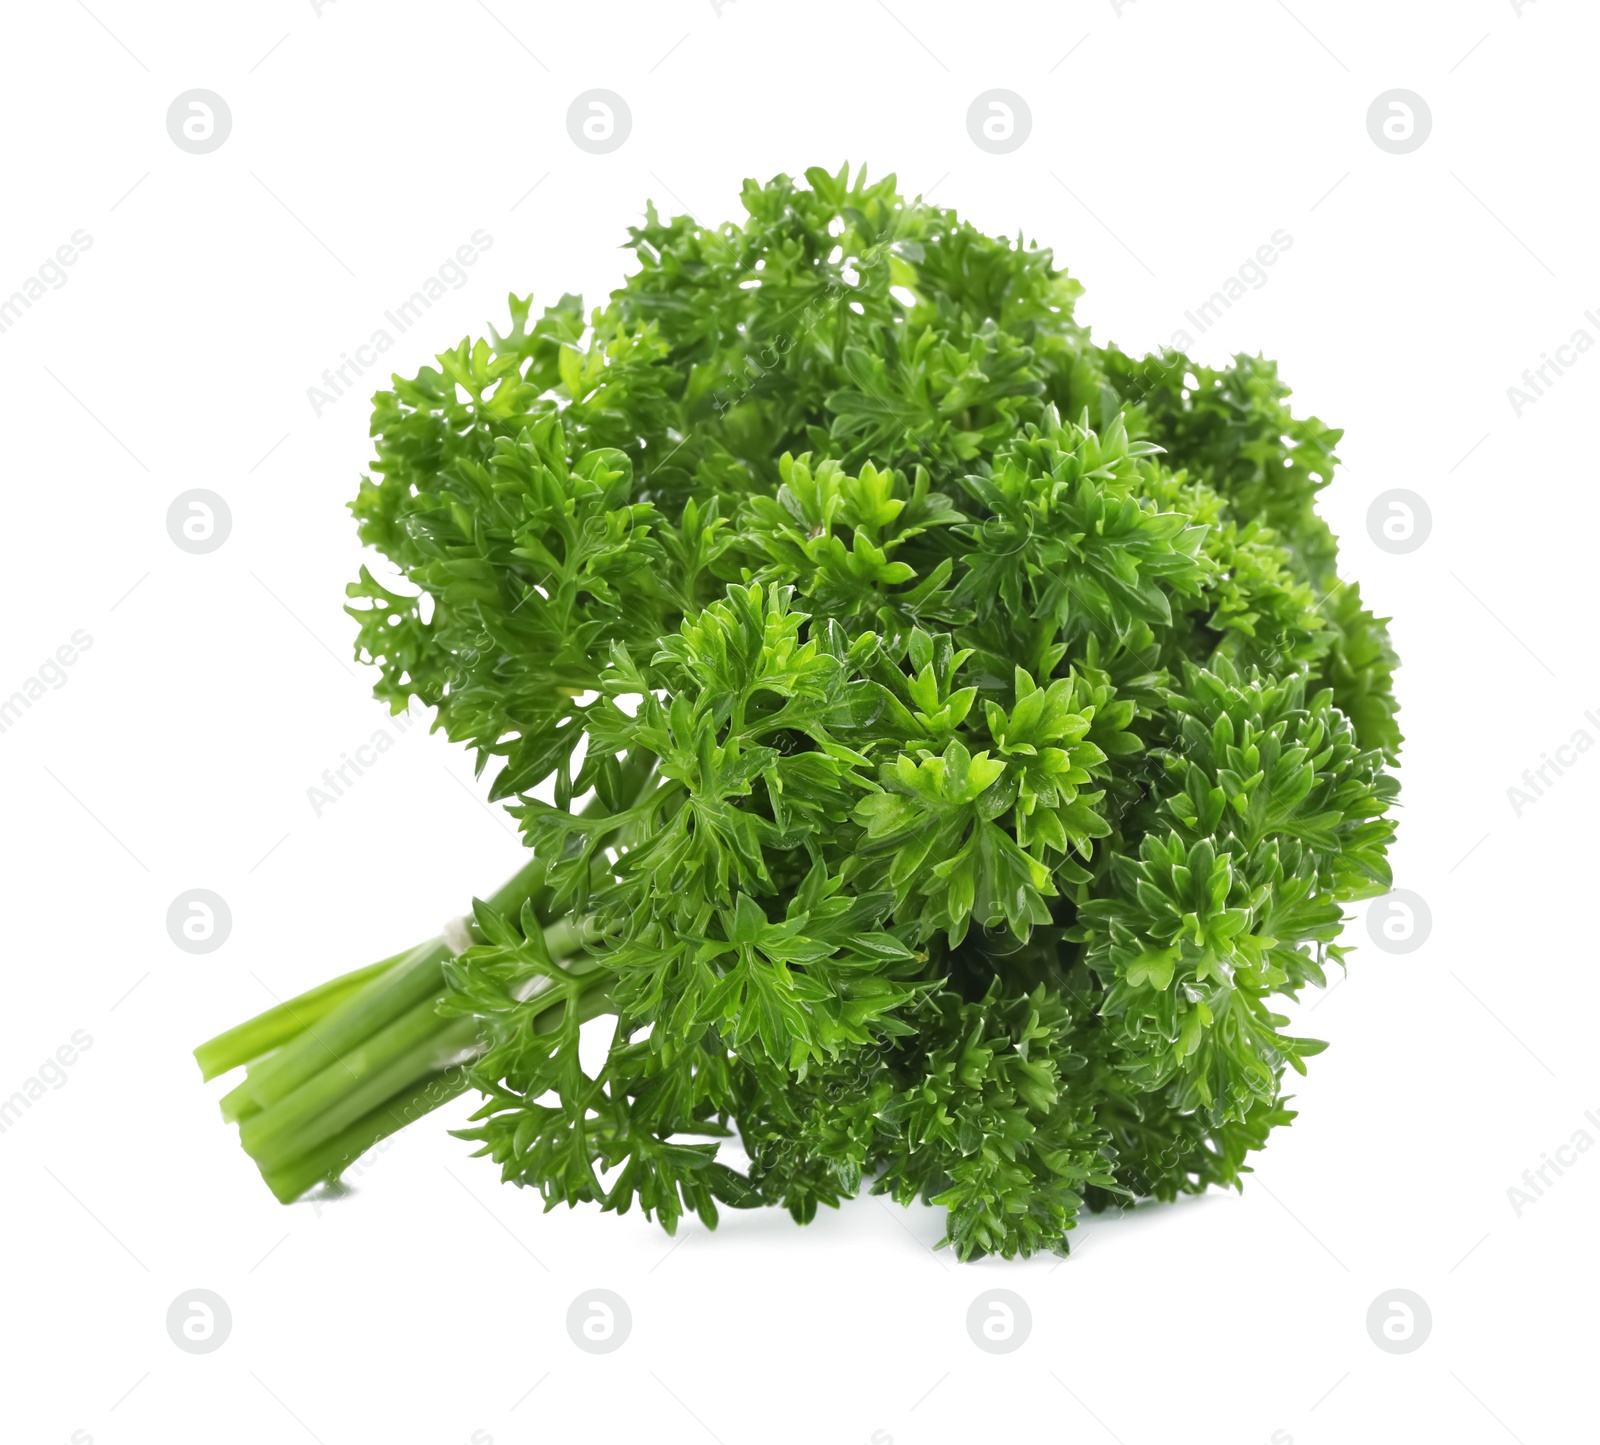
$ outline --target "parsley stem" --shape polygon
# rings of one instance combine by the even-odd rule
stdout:
[[[400,1093],[306,1153],[274,1169],[262,1168],[264,1181],[282,1203],[291,1202],[322,1180],[335,1180],[364,1153],[395,1132],[465,1091],[469,1087],[466,1068],[460,1065],[420,1078]]]
[[[245,1063],[248,1075],[221,1100],[224,1120],[240,1123],[240,1140],[280,1199],[291,1200],[320,1179],[335,1178],[354,1158],[410,1121],[460,1093],[468,1084],[463,1062],[484,1049],[480,1019],[442,1015],[445,964],[454,954],[441,937],[312,989],[201,1045],[194,1053],[207,1079]],[[590,918],[557,917],[543,929],[546,950],[568,976],[535,1021],[535,1029],[556,1028],[570,1006],[581,1022],[610,1008],[610,994],[593,959],[583,956],[594,935]],[[538,885],[547,867],[534,858],[487,900],[495,912],[514,918],[530,903],[536,914],[550,905],[550,893]],[[622,796],[636,802],[650,787],[656,760],[642,751],[627,761]],[[485,940],[473,917],[466,919],[468,932],[477,943]],[[607,811],[597,796],[582,812],[591,815]]]
[[[302,1012],[300,1025],[275,1053],[255,1064],[246,1080],[224,1100],[224,1118],[237,1119],[272,1107],[355,1047],[423,1001],[436,998],[442,989],[442,966],[452,952],[441,939],[432,939],[374,968],[379,971],[320,1015]],[[540,869],[536,861],[528,863],[489,900],[498,911],[515,914],[534,890]],[[282,1018],[293,1019],[299,1000],[292,1000],[229,1033],[236,1035],[259,1025],[284,1009],[274,1033],[282,1029]],[[231,1035],[223,1035],[200,1048],[240,1062],[244,1062],[238,1041],[225,1055],[220,1047]]]
[[[435,1014],[431,1031],[424,1032],[380,1069],[369,1068],[370,1058],[354,1060],[362,1079],[339,1078],[334,1068],[325,1071],[271,1121],[270,1135],[263,1143],[260,1127],[247,1133],[254,1119],[241,1126],[241,1142],[256,1161],[265,1181],[281,1201],[290,1202],[320,1180],[336,1178],[372,1145],[466,1090],[468,1079],[459,1055],[482,1049],[477,1018],[441,1018]],[[569,1005],[582,1023],[610,1009],[610,986],[604,974],[592,972],[575,976],[570,987],[535,1019],[536,1032],[549,1033],[559,1028]]]
[[[240,1123],[241,1145],[266,1168],[287,1151],[297,1154],[326,1140],[429,1072],[449,1064],[457,1054],[476,1045],[480,1029],[474,1018],[452,1019],[442,1029],[435,994],[431,992],[401,1016],[345,1052],[274,1104]]]
[[[364,987],[319,1022],[304,1031],[253,1069],[244,1086],[258,1111],[270,1109],[330,1068],[337,1069],[366,1041],[416,1008],[431,1008],[442,986],[442,965],[452,952],[442,940],[433,940],[412,950],[401,963]]]
[[[409,951],[339,976],[286,1001],[198,1046],[193,1052],[206,1081],[260,1057],[307,1029],[368,983],[404,959]]]

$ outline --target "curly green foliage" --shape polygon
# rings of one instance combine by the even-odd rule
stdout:
[[[1237,1184],[1273,1126],[1288,1122],[1281,1081],[1322,1045],[1292,1036],[1278,1007],[1339,959],[1343,903],[1384,889],[1396,731],[1387,634],[1334,572],[1335,540],[1313,510],[1339,433],[1291,415],[1272,364],[1243,358],[1221,373],[1171,355],[1143,363],[1094,345],[1072,314],[1079,288],[1043,249],[1000,238],[844,169],[744,186],[745,222],[708,228],[650,213],[630,239],[639,269],[590,316],[569,296],[534,319],[530,299],[512,298],[510,332],[460,347],[375,399],[376,460],[353,505],[362,533],[399,575],[352,584],[360,647],[394,708],[417,696],[487,768],[539,861],[539,888],[518,919],[479,906],[483,943],[448,966],[449,1009],[482,1019],[489,1046],[471,1069],[485,1100],[466,1136],[547,1201],[642,1208],[672,1229],[683,1212],[779,1203],[802,1222],[861,1188],[942,1205],[957,1254],[1061,1252],[1081,1206]],[[611,1018],[610,1052],[592,1074],[579,1063],[580,1024]],[[716,1155],[736,1132],[750,1161],[741,1172]]]
[[[1121,404],[1135,403],[1134,430],[1158,443],[1222,498],[1243,527],[1274,544],[1284,567],[1306,583],[1315,601],[1315,622],[1325,633],[1310,656],[1321,656],[1316,678],[1332,688],[1339,706],[1354,719],[1366,744],[1381,749],[1392,764],[1402,742],[1391,678],[1399,662],[1388,640],[1386,622],[1362,607],[1358,585],[1340,580],[1335,570],[1338,544],[1315,510],[1316,494],[1331,481],[1342,431],[1291,413],[1275,362],[1240,356],[1227,371],[1205,367],[1174,351],[1137,361],[1112,347],[1102,354],[1108,380]]]

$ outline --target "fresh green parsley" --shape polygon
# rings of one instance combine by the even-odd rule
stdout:
[[[1094,343],[1073,315],[1080,288],[1044,248],[990,236],[883,181],[819,170],[744,186],[745,222],[709,228],[649,212],[629,238],[638,269],[592,314],[572,295],[541,311],[513,295],[509,330],[460,345],[374,399],[375,458],[352,506],[362,537],[391,567],[350,584],[358,650],[395,713],[417,699],[475,758],[532,850],[517,877],[475,909],[463,953],[435,939],[276,1008],[195,1051],[207,1076],[249,1064],[223,1109],[277,1196],[293,1200],[405,1123],[466,1089],[482,1098],[464,1137],[545,1202],[642,1209],[671,1231],[684,1213],[779,1204],[801,1222],[861,1190],[942,1206],[956,1255],[1063,1253],[1079,1209],[1238,1184],[1272,1129],[1291,1120],[1283,1081],[1323,1044],[1291,1035],[1280,1008],[1342,959],[1343,904],[1387,889],[1397,731],[1387,631],[1335,571],[1335,540],[1313,505],[1332,474],[1338,431],[1291,414],[1274,364],[1246,356],[1217,371],[1172,352],[1141,359]],[[610,1044],[598,1073],[582,1067],[580,1027],[604,1018]]]

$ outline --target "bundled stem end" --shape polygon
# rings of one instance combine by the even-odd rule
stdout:
[[[477,1019],[441,1012],[447,994],[443,965],[454,953],[437,937],[378,962],[336,977],[204,1042],[192,1052],[207,1082],[243,1065],[247,1075],[219,1101],[224,1122],[239,1124],[241,1143],[280,1202],[292,1202],[318,1183],[335,1181],[360,1156],[382,1140],[468,1089],[467,1061],[483,1051],[482,1031]],[[539,870],[531,863],[491,897],[490,908],[516,910],[529,899]],[[472,942],[482,942],[482,934],[469,923]]]

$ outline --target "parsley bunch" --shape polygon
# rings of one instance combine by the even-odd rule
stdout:
[[[1044,249],[994,237],[881,181],[815,170],[744,187],[745,223],[709,228],[649,212],[629,238],[639,269],[596,311],[569,295],[540,313],[513,295],[509,332],[460,345],[374,399],[376,457],[353,505],[362,538],[393,564],[387,583],[364,569],[348,593],[379,696],[397,711],[419,698],[518,819],[532,859],[458,934],[338,979],[197,1049],[206,1076],[250,1064],[223,1107],[279,1198],[293,1199],[404,1123],[469,1087],[483,1098],[464,1137],[547,1201],[642,1209],[672,1231],[683,1212],[779,1203],[801,1222],[860,1189],[942,1205],[957,1255],[1062,1253],[1080,1207],[1236,1184],[1287,1109],[1282,1080],[1323,1045],[1290,1035],[1277,1008],[1341,958],[1342,904],[1386,889],[1397,732],[1387,633],[1335,571],[1335,540],[1314,510],[1340,433],[1290,414],[1273,364],[1244,357],[1219,372],[1172,353],[1141,359],[1093,343],[1072,312],[1080,289]],[[580,1026],[604,1015],[611,1045],[598,1074],[580,1064]],[[748,1163],[732,1168],[718,1141],[736,1134]]]

